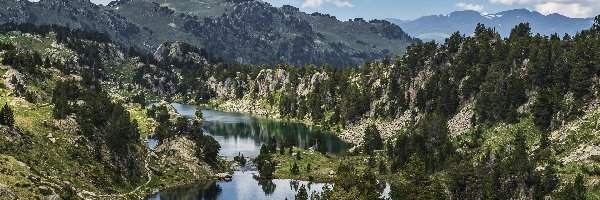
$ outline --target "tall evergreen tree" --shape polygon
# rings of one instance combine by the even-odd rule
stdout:
[[[53,105],[54,103],[53,112],[53,117],[56,119],[64,119],[69,113],[70,115],[70,106],[68,100],[68,96],[67,98],[65,83],[63,82],[58,82],[53,91],[52,100]]]
[[[298,191],[298,192],[295,197],[296,200],[308,200],[309,197],[308,196],[307,189],[306,191],[305,185],[302,185]]]
[[[202,125],[200,120],[194,119],[192,123],[192,127],[191,128],[190,133],[194,138],[198,138],[202,136],[203,136],[204,132],[203,133]]]
[[[5,104],[0,111],[0,125],[4,125],[6,126],[13,127],[15,123],[14,115],[12,110],[8,105],[6,102]]]
[[[292,167],[290,169],[291,174],[296,175],[297,175],[301,172],[300,171],[299,167],[295,162]]]
[[[270,152],[267,146],[263,144],[260,149],[260,153],[254,160],[254,161],[257,165],[257,166],[260,176],[261,179],[271,179],[273,174],[275,170],[275,163],[272,159]]]
[[[586,200],[586,194],[587,190],[586,188],[584,179],[582,174],[578,174],[575,179],[574,182],[567,184],[563,189],[559,195],[560,198],[563,199],[582,200]]]
[[[409,161],[405,167],[403,172],[402,181],[397,181],[392,184],[392,189],[390,195],[392,199],[412,199],[417,200],[426,199],[430,199],[432,198],[427,190],[429,186],[430,182],[425,168],[425,164],[418,155],[414,154],[414,155],[410,157]]]
[[[379,150],[383,149],[383,141],[380,133],[376,126],[374,124],[370,124],[372,125],[367,126],[363,138],[363,151],[367,154],[372,154],[374,150]]]
[[[384,160],[380,160],[379,165],[379,173],[382,175],[386,175],[387,173],[387,168],[385,163]]]
[[[189,135],[191,131],[190,122],[187,118],[183,117],[178,117],[180,118],[177,118],[175,126],[176,133],[179,135]]]
[[[554,107],[551,102],[552,98],[550,92],[546,89],[542,89],[539,94],[539,95],[536,100],[532,106],[532,110],[531,111],[535,119],[535,124],[539,129],[543,131],[547,131],[551,124],[554,111],[553,112]]]
[[[200,105],[199,104],[196,108],[195,113],[196,118],[201,119],[203,119],[203,114],[202,109]]]

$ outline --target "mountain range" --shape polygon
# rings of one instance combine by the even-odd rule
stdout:
[[[402,54],[407,46],[417,41],[404,32],[399,26],[383,20],[366,21],[359,18],[347,21],[341,21],[332,16],[318,13],[307,14],[292,6],[274,7],[260,0],[208,0],[204,1],[190,0],[122,0],[112,2],[106,6],[94,4],[88,0],[41,0],[37,2],[9,0],[0,2],[0,22],[7,22],[63,25],[68,27],[92,30],[107,34],[113,40],[127,48],[132,47],[149,53],[165,42],[181,41],[200,47],[227,61],[251,64],[269,64],[288,63],[296,65],[313,64],[330,64],[334,66],[349,66],[359,64],[365,59],[375,59]]]
[[[426,41],[434,40],[439,41],[443,41],[456,31],[469,35],[473,35],[473,31],[478,23],[484,24],[488,27],[493,27],[504,37],[508,37],[512,28],[521,23],[529,22],[534,34],[549,35],[557,33],[561,36],[566,33],[570,35],[574,35],[579,31],[587,29],[593,24],[593,18],[571,18],[558,14],[544,15],[538,12],[525,9],[515,9],[492,14],[486,14],[475,11],[461,11],[453,12],[447,15],[434,15],[426,16],[413,20],[385,19],[400,26],[410,35]]]

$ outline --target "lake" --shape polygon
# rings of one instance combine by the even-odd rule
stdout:
[[[248,157],[257,157],[262,144],[266,144],[271,137],[284,138],[290,135],[296,137],[299,147],[305,148],[319,127],[302,124],[256,117],[243,114],[224,112],[207,109],[203,109],[203,127],[204,133],[215,138],[221,146],[220,155],[226,159],[231,160],[240,153]],[[200,200],[222,199],[226,200],[245,199],[257,200],[268,199],[294,199],[298,189],[301,185],[306,185],[309,195],[314,191],[320,192],[325,184],[285,179],[276,179],[267,181],[254,179],[253,174],[259,172],[244,172],[236,171],[231,182],[220,181],[170,188],[149,196],[148,200],[177,200],[181,199]],[[325,138],[328,148],[328,154],[338,155],[347,152],[351,145],[332,134],[326,134]],[[195,117],[196,106],[175,103],[171,105],[184,117]],[[150,145],[156,145],[155,140],[150,140]]]
[[[276,137],[281,140],[289,135],[293,135],[297,139],[299,147],[305,148],[319,127],[312,126],[308,126],[304,124],[249,116],[244,114],[223,112],[209,109],[203,109],[203,127],[204,133],[213,137],[218,141],[221,146],[220,155],[231,161],[239,152],[247,157],[254,157],[258,156],[261,145],[266,144],[271,137]],[[325,134],[325,141],[327,142],[328,154],[340,155],[347,152],[351,145],[332,134]],[[184,117],[195,117],[195,112],[196,106],[173,103],[173,107]]]

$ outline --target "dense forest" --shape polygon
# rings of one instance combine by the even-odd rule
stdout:
[[[395,199],[544,199],[548,197],[559,199],[585,199],[589,189],[597,190],[598,186],[593,184],[600,172],[598,161],[591,158],[586,162],[567,162],[563,160],[581,145],[597,146],[597,123],[577,133],[563,131],[566,125],[594,113],[599,98],[600,54],[600,16],[594,26],[575,35],[532,35],[529,24],[520,24],[513,29],[509,37],[502,39],[498,33],[482,24],[477,25],[473,37],[455,33],[442,44],[433,42],[419,43],[409,46],[405,55],[374,62],[368,60],[358,67],[304,65],[295,67],[287,64],[262,66],[228,63],[202,49],[180,42],[165,43],[152,55],[121,47],[102,34],[53,26],[37,26],[30,24],[5,24],[0,27],[0,34],[28,33],[44,37],[55,35],[56,42],[78,56],[61,56],[20,47],[11,43],[0,42],[2,64],[20,72],[9,81],[14,88],[10,96],[22,98],[35,105],[51,104],[51,117],[57,120],[74,119],[80,144],[90,150],[78,160],[84,163],[88,156],[102,164],[110,178],[95,178],[96,184],[134,186],[143,182],[143,156],[146,152],[140,146],[140,126],[126,107],[132,104],[138,107],[157,100],[178,101],[245,112],[244,106],[253,105],[252,109],[264,110],[263,115],[314,124],[332,132],[341,134],[368,120],[369,125],[348,140],[359,146],[349,156],[368,156],[369,167],[365,171],[349,164],[339,164],[332,189],[311,195],[313,199],[380,199],[381,183],[375,177],[384,177],[391,185],[390,198]],[[212,137],[204,135],[200,126],[202,112],[196,112],[197,119],[171,118],[168,107],[158,106],[146,110],[145,115],[157,123],[152,132],[162,145],[181,137],[189,138],[196,146],[195,156],[215,169],[223,167],[218,157],[220,146]],[[254,160],[263,178],[271,178],[277,165],[273,157],[289,149],[290,156],[296,142],[292,139],[274,138]],[[10,106],[6,104],[0,112],[0,124],[17,133],[24,124],[16,123]],[[380,129],[381,125],[400,119],[407,119],[390,134]],[[2,141],[0,145],[1,153],[21,156],[14,145]],[[325,144],[316,136],[310,144],[318,150]],[[306,190],[301,189],[297,199],[307,199]],[[290,173],[299,174],[302,170],[295,164]],[[49,86],[42,84],[49,80],[53,83]]]

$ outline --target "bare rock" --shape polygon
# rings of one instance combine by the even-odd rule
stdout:
[[[11,189],[8,185],[5,185],[0,183],[0,197],[4,198],[5,196],[8,199],[16,199],[17,197],[16,195]]]
[[[448,128],[450,132],[450,136],[451,138],[455,138],[465,133],[470,129],[472,128],[472,125],[471,120],[474,114],[473,107],[474,107],[473,103],[467,103],[466,105],[462,107],[458,113],[448,121]]]

